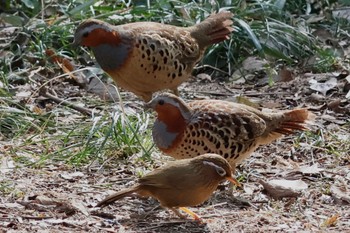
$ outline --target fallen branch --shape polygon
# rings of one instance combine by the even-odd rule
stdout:
[[[46,88],[41,88],[40,90],[40,94],[45,97],[57,103],[58,104],[71,108],[80,112],[86,115],[91,116],[92,116],[92,110],[91,110],[87,108],[76,105],[66,100],[60,98],[49,93],[48,92]]]
[[[40,220],[53,218],[53,216],[28,216],[22,215],[21,218],[25,219]]]

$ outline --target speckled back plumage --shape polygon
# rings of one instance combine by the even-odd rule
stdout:
[[[311,118],[312,114],[305,109],[299,109],[284,111],[280,111],[273,113],[264,113],[254,108],[241,104],[219,100],[200,100],[192,101],[187,104],[176,96],[169,94],[162,94],[150,101],[147,105],[153,108],[158,114],[153,130],[154,141],[161,151],[177,159],[193,157],[206,153],[214,153],[222,155],[225,158],[233,165],[239,163],[248,156],[260,145],[269,143],[285,134],[290,134],[297,130],[305,130],[305,121]],[[176,110],[178,106],[182,106],[182,110]]]
[[[154,92],[166,89],[170,89],[177,93],[177,86],[189,78],[194,66],[202,57],[206,48],[210,45],[228,39],[232,29],[232,13],[228,12],[220,12],[220,13],[212,15],[202,22],[191,27],[178,27],[164,24],[148,22],[140,22],[114,26],[98,20],[89,20],[81,24],[77,29],[75,35],[75,43],[91,47],[99,64],[113,79],[118,85],[134,93],[146,101],[150,100]]]

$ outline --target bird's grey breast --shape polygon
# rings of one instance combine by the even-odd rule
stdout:
[[[130,50],[130,45],[129,45],[122,43],[118,44],[120,45],[102,44],[97,46],[93,48],[92,49],[96,59],[102,69],[107,71],[110,70],[114,70],[120,68],[126,60],[129,54]]]
[[[179,133],[174,133],[168,132],[166,124],[158,120],[156,120],[154,126],[153,125],[153,130],[152,132],[155,143],[159,148],[164,149],[168,149],[172,145],[178,134]]]

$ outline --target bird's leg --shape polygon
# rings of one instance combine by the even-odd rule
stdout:
[[[179,217],[182,219],[187,219],[185,215],[181,214],[179,210],[176,208],[168,208],[171,210]]]
[[[185,212],[194,218],[194,220],[200,222],[198,223],[203,223],[203,222],[202,218],[192,211],[185,207],[179,207],[179,209]],[[176,208],[171,208],[172,211],[178,216],[183,219],[186,219],[186,216],[185,216],[179,212],[180,211]]]
[[[229,186],[228,184],[229,197],[230,195],[233,199],[234,197],[234,186],[238,187],[242,187],[242,186],[235,178],[231,176],[232,177],[228,177],[227,180],[230,181]],[[232,170],[232,174],[235,174],[236,170],[236,164],[234,163],[231,164]]]
[[[194,218],[194,220],[201,222],[202,222],[202,220],[200,216],[199,216],[195,213],[189,209],[185,207],[179,207],[179,209],[185,212],[190,215]]]

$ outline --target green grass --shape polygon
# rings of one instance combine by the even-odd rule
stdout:
[[[148,159],[152,150],[153,145],[149,127],[149,114],[136,114],[123,116],[122,112],[115,112],[112,117],[108,114],[97,116],[92,119],[84,119],[76,121],[74,125],[65,123],[55,119],[47,120],[51,125],[41,125],[41,127],[35,127],[36,131],[30,131],[22,132],[29,127],[24,127],[21,129],[17,129],[18,134],[11,140],[15,147],[8,153],[16,156],[15,160],[25,165],[34,165],[39,166],[47,161],[60,162],[64,161],[69,164],[76,165],[82,165],[97,160],[101,163],[111,157],[120,157],[124,158],[139,152],[142,154],[142,158]],[[29,136],[24,140],[22,135]]]
[[[321,129],[315,132],[310,131],[306,131],[299,135],[299,137],[295,137],[294,144],[295,149],[302,151],[305,150],[306,154],[310,154],[314,155],[319,159],[324,159],[329,156],[332,157],[332,166],[336,166],[342,163],[350,160],[350,153],[349,155],[350,147],[350,139],[347,132],[349,132],[350,126],[350,122],[340,127],[340,129],[334,132],[332,131]],[[315,162],[313,157],[311,161]]]

